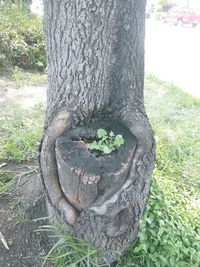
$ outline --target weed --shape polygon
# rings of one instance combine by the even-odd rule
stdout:
[[[178,185],[172,181],[170,181],[168,177],[163,177],[163,174],[156,170],[153,177],[151,191],[146,212],[140,223],[140,229],[137,242],[132,246],[129,249],[124,257],[121,261],[124,262],[124,259],[129,258],[133,258],[137,256],[140,261],[142,266],[178,267],[187,266],[199,266],[200,260],[200,253],[199,232],[198,227],[199,223],[197,210],[192,209],[191,204],[189,211],[188,206],[191,200],[190,195],[186,192],[182,191],[184,187],[180,184]],[[127,265],[119,265],[121,267]]]
[[[122,135],[115,135],[112,131],[109,133],[104,129],[101,128],[97,130],[97,140],[95,140],[89,144],[88,148],[91,150],[94,150],[99,151],[105,154],[109,154],[113,151],[117,150],[123,143],[124,145],[124,137],[123,139]]]

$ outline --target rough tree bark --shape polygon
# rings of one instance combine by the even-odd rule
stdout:
[[[138,228],[138,224],[144,209],[150,186],[150,177],[153,169],[155,157],[155,144],[151,128],[145,111],[143,95],[144,69],[144,42],[145,0],[44,0],[44,24],[48,62],[48,95],[45,127],[41,153],[41,165],[42,175],[47,197],[49,212],[64,224],[70,233],[80,238],[90,240],[110,262],[114,261],[134,239]],[[94,132],[99,126],[123,133],[127,145],[123,145],[122,151],[103,157],[97,158],[85,148],[81,146],[80,140],[94,138]]]

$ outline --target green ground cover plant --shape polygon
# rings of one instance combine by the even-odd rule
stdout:
[[[44,39],[41,18],[31,13],[29,8],[25,2],[19,1],[19,3],[14,4],[9,1],[0,7],[0,69],[2,73],[12,73],[12,69],[16,66],[23,69],[30,70],[39,71],[43,70],[46,66],[46,59],[44,45]]]

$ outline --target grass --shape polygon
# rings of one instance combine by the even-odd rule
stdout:
[[[146,102],[147,112],[154,130],[157,143],[157,170],[170,177],[175,182],[180,182],[184,185],[188,192],[198,193],[200,189],[200,177],[199,173],[200,165],[200,120],[199,116],[200,106],[200,100],[191,96],[172,85],[158,80],[151,75],[147,75],[146,82]]]
[[[147,267],[200,267],[200,202],[199,198],[200,180],[199,170],[200,168],[200,118],[199,114],[200,106],[200,100],[189,95],[173,85],[159,80],[153,76],[147,73],[145,83],[145,97],[147,112],[154,130],[157,143],[157,158],[156,167],[153,175],[150,195],[146,211],[141,221],[139,234],[137,239],[120,259],[116,265],[118,267],[138,266]],[[10,160],[14,162],[20,162],[30,160],[36,158],[38,153],[37,149],[42,133],[43,107],[37,108],[26,111],[19,107],[14,107],[3,114],[0,121],[1,132],[0,151],[1,163]],[[67,266],[86,266],[91,267],[100,265],[97,260],[98,256],[97,252],[91,245],[83,243],[71,237],[65,232],[62,231],[59,241],[52,249],[47,258],[47,261],[53,262],[56,267]],[[0,183],[0,187],[4,187],[10,178],[5,175],[4,178]]]
[[[24,86],[24,85],[28,86],[29,85],[34,86],[38,86],[46,84],[46,74],[41,75],[41,72],[33,71],[29,71],[29,72],[22,69],[18,67],[13,67],[15,68],[11,70],[10,77],[14,82],[16,87],[19,88]]]
[[[12,106],[2,113],[0,120],[0,162],[9,161],[13,161],[18,163],[24,161],[29,161],[34,159],[38,157],[38,148],[42,134],[43,124],[43,115],[44,109],[42,105],[38,105],[33,108],[28,109],[24,109],[16,105],[12,105]]]
[[[12,173],[12,172],[5,170],[1,170],[0,168],[0,193],[3,192],[5,192],[9,187],[10,182],[12,181],[14,177]],[[1,164],[0,166],[1,168]]]
[[[24,109],[21,106],[12,104],[14,105],[8,105],[6,109],[1,112],[0,123],[0,193],[5,191],[7,189],[10,182],[14,177],[13,175],[4,165],[10,162],[17,164],[29,162],[38,158],[39,152],[38,150],[42,133],[43,128],[44,108],[41,104],[36,105],[34,108]]]
[[[49,261],[54,266],[69,266],[74,267],[78,266],[81,267],[92,266],[92,267],[109,266],[106,260],[101,258],[98,254],[96,249],[89,243],[83,241],[73,237],[66,233],[65,229],[61,225],[57,225],[56,229],[60,228],[59,229],[59,234],[56,236],[58,240],[52,248],[44,259],[42,267]],[[48,226],[42,226],[40,230],[43,231],[50,231],[55,233],[54,227],[46,225]],[[54,253],[56,250],[56,254]]]

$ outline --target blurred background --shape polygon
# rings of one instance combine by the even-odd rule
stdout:
[[[164,80],[171,82],[196,96],[200,97],[200,49],[199,51],[200,43],[200,0],[179,0],[175,1],[159,0],[161,1],[153,0],[147,0],[146,19],[146,71],[154,74]]]

